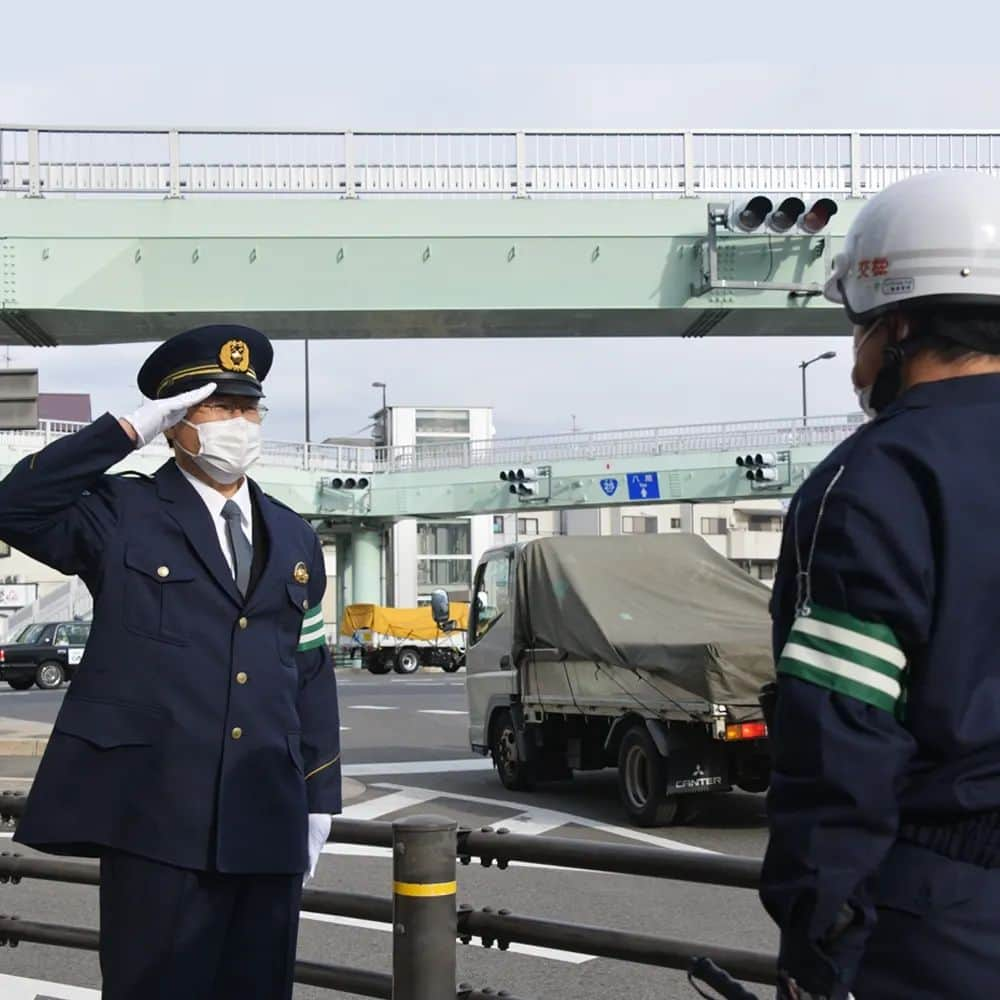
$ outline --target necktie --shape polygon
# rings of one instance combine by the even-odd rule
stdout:
[[[241,593],[246,596],[249,584],[252,559],[252,546],[245,533],[242,526],[242,513],[238,505],[232,500],[228,500],[222,510],[222,515],[226,521],[227,532],[234,563],[234,573],[236,584]]]

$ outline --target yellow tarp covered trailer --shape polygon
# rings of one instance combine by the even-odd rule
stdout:
[[[464,663],[469,605],[456,602],[450,608],[454,629],[443,632],[434,621],[430,607],[397,608],[368,604],[357,604],[346,606],[340,626],[340,646],[355,655],[360,655],[366,668],[373,673],[386,673],[393,668],[399,673],[413,673],[421,666],[437,666],[448,672],[457,671]]]

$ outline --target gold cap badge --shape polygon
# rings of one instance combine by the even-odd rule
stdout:
[[[219,359],[221,367],[226,371],[241,373],[247,372],[250,367],[250,353],[248,345],[243,340],[230,340],[225,343],[221,349]]]
[[[297,583],[304,584],[308,582],[310,578],[310,575],[306,566],[303,562],[298,562],[295,566],[293,572],[293,578]]]

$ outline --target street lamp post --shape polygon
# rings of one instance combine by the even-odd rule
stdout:
[[[377,416],[381,418],[382,428],[382,442],[383,446],[388,446],[389,442],[389,433],[387,412],[386,391],[386,383],[379,381],[375,381],[371,383],[373,388],[381,389],[382,406]]]
[[[809,366],[818,361],[832,359],[836,357],[836,351],[828,351],[807,361],[800,362],[799,366],[801,370],[802,386],[802,419],[803,427],[807,427],[807,402],[806,371]]]
[[[378,381],[372,382],[372,387],[381,389],[382,401],[382,411],[384,412],[386,408],[386,383]]]

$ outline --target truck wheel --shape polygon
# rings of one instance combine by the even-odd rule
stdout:
[[[64,680],[64,671],[62,665],[55,661],[47,661],[39,665],[36,674],[35,682],[40,689],[45,690],[53,690],[59,688],[62,684]]]
[[[513,717],[509,711],[505,709],[495,715],[491,728],[490,748],[493,762],[501,782],[506,789],[514,791],[532,789],[535,784],[534,774],[527,763],[519,760]]]
[[[378,675],[388,674],[392,668],[392,662],[390,658],[377,656],[372,656],[367,659],[366,667],[371,674]]]
[[[419,668],[421,663],[419,653],[415,647],[405,647],[397,654],[395,665],[395,671],[400,674],[414,674]]]
[[[458,671],[461,665],[461,659],[457,656],[452,655],[448,657],[442,665],[442,670],[447,673],[453,673]]]
[[[677,797],[667,797],[665,789],[667,781],[666,762],[657,749],[645,726],[634,726],[624,737],[619,748],[618,771],[620,797],[631,821],[637,826],[650,827],[670,825],[674,821],[678,808]]]
[[[11,678],[7,680],[8,685],[15,691],[23,691],[32,687],[35,683],[35,679],[31,677],[21,677],[17,678]]]

